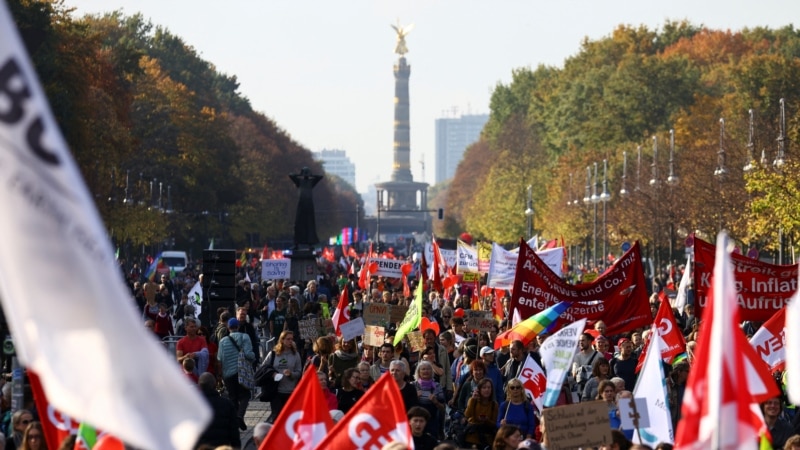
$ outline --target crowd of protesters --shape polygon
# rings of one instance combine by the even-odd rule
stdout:
[[[499,349],[493,349],[496,336],[509,328],[508,318],[495,323],[486,333],[468,329],[461,313],[472,306],[468,296],[460,296],[457,288],[442,292],[434,290],[429,282],[425,287],[423,316],[439,326],[438,334],[432,328],[424,332],[425,349],[411,352],[408,342],[392,345],[396,324],[386,327],[386,343],[378,347],[367,346],[359,339],[346,342],[331,335],[311,340],[301,338],[298,321],[310,318],[330,319],[337,306],[341,291],[346,288],[351,317],[357,317],[366,301],[408,306],[413,298],[403,295],[402,281],[373,276],[366,288],[360,287],[356,276],[333,264],[321,264],[318,278],[305,283],[282,280],[260,281],[258,267],[240,268],[235,304],[209,314],[213,323],[202,323],[187,295],[198,278],[189,270],[173,281],[166,273],[153,281],[135,277],[136,271],[131,271],[131,289],[145,323],[158,337],[179,336],[174,355],[188,377],[198,384],[215,409],[215,419],[201,440],[201,445],[239,445],[237,428],[245,429],[243,417],[252,393],[237,385],[231,341],[237,342],[257,364],[271,364],[283,376],[271,401],[272,413],[267,422],[274,422],[305,370],[316,370],[334,418],[345,415],[378,378],[388,371],[396,381],[403,398],[417,449],[446,448],[447,443],[476,448],[539,448],[542,438],[541,415],[523,389],[519,376],[528,354],[541,365],[539,348],[547,336],[543,334],[526,344],[518,340]],[[607,402],[615,448],[632,448],[632,430],[620,430],[618,401],[629,398],[637,380],[636,365],[651,330],[640,329],[614,336],[606,335],[606,323],[599,319],[581,335],[573,367],[559,397],[558,405],[595,400]],[[693,358],[699,321],[694,314],[691,285],[685,309],[672,311],[687,341],[687,359],[672,366],[664,364],[674,430],[680,420],[681,404]],[[784,395],[760,405],[776,448],[793,448],[800,439],[800,417]],[[654,318],[659,306],[658,292],[666,287],[667,268],[652,280],[651,312]],[[761,324],[743,323],[744,332],[751,336]],[[567,273],[567,280],[579,281],[579,269]],[[491,310],[491,298],[483,298],[481,308]],[[510,317],[507,296],[503,301],[505,318]],[[262,344],[269,339],[271,352]],[[666,442],[656,448],[671,448]]]

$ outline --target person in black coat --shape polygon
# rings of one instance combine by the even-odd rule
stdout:
[[[200,375],[198,383],[202,393],[211,406],[213,414],[212,420],[199,438],[197,445],[207,444],[213,447],[228,445],[235,448],[241,448],[241,441],[239,427],[239,419],[235,405],[228,399],[219,395],[216,389],[216,380],[213,374],[206,372]]]

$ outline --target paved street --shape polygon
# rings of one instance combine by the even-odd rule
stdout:
[[[245,421],[248,427],[246,431],[241,432],[241,441],[243,446],[242,450],[253,450],[256,448],[252,444],[248,445],[248,442],[252,436],[254,426],[260,422],[264,422],[270,414],[270,406],[268,402],[262,402],[254,400],[249,403],[245,417]]]

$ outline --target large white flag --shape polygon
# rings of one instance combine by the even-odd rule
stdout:
[[[645,428],[634,429],[633,442],[641,442],[652,447],[661,442],[674,443],[674,434],[667,396],[666,382],[660,357],[662,344],[661,339],[651,339],[650,344],[642,370],[634,389],[633,394],[634,399],[642,398],[646,401],[647,411],[636,411],[641,415],[647,414],[649,426]]]
[[[682,314],[687,303],[687,294],[689,281],[693,275],[691,271],[691,255],[687,255],[687,262],[679,286],[677,294],[671,305],[672,307],[677,309]]]
[[[43,92],[4,1],[0,0],[0,202],[7,213],[0,215],[0,235],[6,236],[0,255],[0,295],[20,361],[39,375],[47,398],[55,408],[77,420],[87,422],[141,449],[190,449],[210,419],[211,411],[197,389],[186,382],[175,360],[145,328],[114,262],[114,252],[89,192],[50,111]],[[34,281],[25,262],[34,255],[48,255],[37,259],[38,270],[47,276]]]
[[[487,282],[487,286],[498,289],[503,289],[512,290],[513,288],[517,266],[518,252],[510,251],[506,250],[500,245],[493,243]],[[554,248],[535,252],[543,261],[557,276],[562,277],[563,247]]]
[[[578,346],[578,340],[585,327],[586,319],[584,318],[558,331],[547,338],[542,344],[540,351],[542,362],[547,375],[547,383],[543,403],[544,408],[555,406],[566,376],[571,370],[571,365]]]

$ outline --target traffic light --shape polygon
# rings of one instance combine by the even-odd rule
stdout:
[[[438,211],[438,219],[441,220],[443,219],[443,208],[439,208]]]

